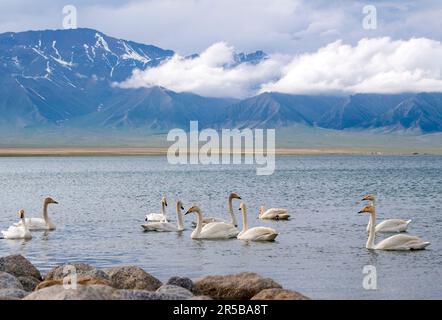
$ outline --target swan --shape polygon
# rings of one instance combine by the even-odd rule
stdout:
[[[203,215],[201,209],[197,206],[193,206],[189,208],[185,214],[186,215],[190,213],[197,213],[197,225],[191,236],[192,239],[224,239],[235,238],[239,232],[237,228],[232,224],[224,222],[210,222],[203,226]]]
[[[161,213],[151,213],[146,215],[145,220],[145,221],[152,222],[167,222],[166,212],[165,211],[165,207],[167,207],[167,201],[165,196],[163,196],[161,200]]]
[[[278,208],[271,208],[267,210],[266,211],[264,206],[260,206],[259,214],[258,218],[261,219],[280,220],[285,220],[289,219],[290,215],[287,210],[288,209]]]
[[[172,223],[165,221],[167,222],[151,222],[142,225],[144,231],[170,232],[184,231],[183,218],[183,216],[181,210],[184,210],[184,208],[181,201],[177,201],[176,206],[177,227],[176,225],[175,227]]]
[[[24,211],[22,208],[18,213],[18,214],[20,218],[20,224],[15,224],[11,226],[5,231],[1,231],[2,234],[4,239],[31,239],[32,235],[25,220],[24,215]]]
[[[55,230],[56,228],[55,224],[51,220],[48,215],[48,208],[49,204],[58,204],[58,202],[53,199],[54,198],[48,197],[44,199],[43,210],[43,218],[27,218],[23,220],[26,221],[26,222],[28,229],[32,231],[51,230]],[[22,224],[22,220],[15,224],[15,226]]]
[[[394,219],[387,219],[380,222],[380,223],[376,225],[375,230],[376,233],[385,233],[404,232],[406,231],[408,226],[411,221],[412,220]],[[362,200],[363,201],[370,201],[373,206],[375,206],[375,197],[373,194],[369,194],[365,196],[364,196]],[[369,232],[371,220],[371,218],[368,223],[366,228],[367,232]]]
[[[233,212],[233,210],[232,203],[233,199],[242,199],[239,195],[233,192],[229,194],[228,203],[228,208],[231,219],[230,224],[231,224],[236,227],[238,226],[236,218]],[[213,222],[225,222],[224,220],[214,217],[206,217],[208,218],[203,218],[203,222],[202,220],[203,225]],[[197,223],[193,221],[191,225],[196,226]]]
[[[237,238],[241,240],[258,241],[272,241],[279,235],[274,229],[266,227],[256,227],[249,229],[247,222],[247,211],[245,203],[241,203],[239,208],[242,212],[243,220],[243,227],[242,231],[238,234]]]
[[[359,213],[366,213],[370,214],[370,219],[371,221],[368,239],[366,245],[366,249],[383,250],[402,250],[400,251],[409,250],[418,250],[425,249],[431,242],[424,242],[420,237],[403,234],[394,235],[383,240],[377,244],[374,243],[375,237],[375,231],[376,213],[374,205],[368,205],[362,209]]]

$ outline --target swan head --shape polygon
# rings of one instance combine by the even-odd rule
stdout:
[[[375,213],[374,206],[370,205],[366,206],[357,213],[365,213],[370,214]]]
[[[233,192],[231,194],[230,192],[229,199],[242,199],[237,193]]]
[[[167,205],[167,201],[165,196],[163,196],[161,200],[161,203],[165,205],[166,207]]]
[[[18,215],[20,219],[23,219],[24,217],[25,211],[22,209],[21,208],[18,212]]]
[[[189,214],[190,213],[196,212],[200,212],[200,208],[197,206],[193,206],[191,207],[186,211],[185,215]]]
[[[263,206],[261,206],[259,210],[259,216],[261,216],[265,211],[265,207]]]
[[[52,198],[51,197],[47,197],[46,199],[45,197],[44,203],[47,204],[58,204],[58,202]]]
[[[177,208],[182,209],[180,210],[184,210],[184,208],[182,203],[179,199],[177,202]]]
[[[246,212],[246,207],[245,203],[241,202],[239,209],[244,215]]]
[[[374,201],[375,199],[375,195],[373,194],[369,194],[365,195],[362,199],[362,201]]]

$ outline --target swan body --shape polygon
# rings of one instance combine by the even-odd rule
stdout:
[[[279,220],[286,220],[290,218],[290,214],[288,214],[288,210],[287,209],[279,208],[272,208],[265,210],[264,206],[263,205],[260,209],[259,215],[259,219]]]
[[[24,219],[24,211],[23,209],[19,211],[20,223],[17,223],[11,226],[5,231],[1,231],[2,234],[4,239],[31,239],[32,235],[29,229],[28,228],[26,221]]]
[[[193,206],[184,214],[186,215],[193,212],[197,214],[197,225],[191,236],[192,239],[227,239],[234,238],[238,235],[239,231],[235,226],[229,223],[223,222],[212,222],[207,224],[203,226],[203,216],[202,212],[198,206]]]
[[[23,222],[21,221],[25,221],[29,230],[34,231],[38,231],[49,230],[51,231],[56,229],[56,226],[50,218],[48,214],[48,208],[49,204],[57,204],[59,203],[50,197],[48,197],[44,199],[43,212],[43,218],[26,218],[22,220],[15,224],[15,226],[20,226]]]
[[[237,227],[237,223],[236,218],[233,212],[233,207],[232,203],[233,199],[241,199],[241,197],[237,194],[233,192],[229,194],[228,203],[228,207],[229,213],[231,217],[230,224],[231,224],[236,227]],[[214,222],[225,222],[224,220],[214,217],[203,217],[202,223],[204,227],[204,225]],[[193,221],[192,225],[196,227],[197,223]]]
[[[412,220],[394,219],[387,219],[380,222],[380,223],[376,225],[375,230],[376,233],[393,233],[406,232],[408,226],[411,221]],[[375,206],[375,197],[373,194],[369,194],[365,196],[364,196],[362,200],[363,201],[370,201],[373,206]],[[370,219],[368,224],[367,225],[366,231],[369,232],[370,228],[371,219]]]
[[[180,211],[185,209],[184,208],[181,201],[177,201],[176,211],[177,213],[177,224],[176,226],[171,223],[166,221],[156,222],[151,222],[142,225],[144,231],[168,232],[174,232],[183,231],[184,229],[182,212]]]
[[[431,243],[429,242],[423,241],[420,237],[403,234],[400,234],[389,237],[376,244],[374,242],[376,233],[375,228],[376,215],[375,208],[372,204],[363,208],[359,213],[366,213],[370,214],[370,227],[368,239],[366,245],[367,249],[381,250],[392,251],[401,251],[418,250],[425,249]]]
[[[241,240],[256,241],[272,241],[279,235],[274,229],[266,227],[260,227],[248,228],[246,207],[244,203],[241,203],[240,208],[242,212],[243,218],[243,227],[242,231],[238,234],[237,238]]]
[[[167,218],[165,210],[165,207],[167,207],[167,202],[166,197],[162,197],[161,202],[161,213],[151,213],[146,215],[145,220],[145,221],[150,222],[167,222]]]

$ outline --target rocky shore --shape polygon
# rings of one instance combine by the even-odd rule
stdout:
[[[137,266],[125,266],[101,269],[82,263],[74,263],[57,266],[43,276],[40,272],[31,262],[21,255],[13,255],[0,258],[0,300],[145,300],[210,300],[215,299],[250,300],[305,300],[309,298],[295,291],[284,289],[280,284],[269,278],[265,278],[255,273],[245,272],[236,274],[220,276],[208,276],[193,280],[183,277],[174,276],[164,283]],[[76,289],[66,288],[67,277],[63,283],[67,270],[75,270],[77,281]]]

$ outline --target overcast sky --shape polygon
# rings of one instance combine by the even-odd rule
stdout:
[[[366,1],[343,1],[261,0],[94,0],[0,0],[0,32],[62,28],[62,8],[69,3],[77,7],[78,13],[78,26],[97,29],[111,36],[155,45],[177,51],[182,54],[201,52],[216,42],[225,41],[240,51],[253,51],[261,49],[269,53],[297,53],[315,50],[336,40],[342,40],[346,43],[355,44],[360,38],[388,36],[394,39],[408,39],[412,37],[424,37],[440,41],[442,34],[442,5],[440,0]],[[367,30],[362,27],[363,14],[362,8],[368,4],[376,5],[377,13],[377,30]]]

